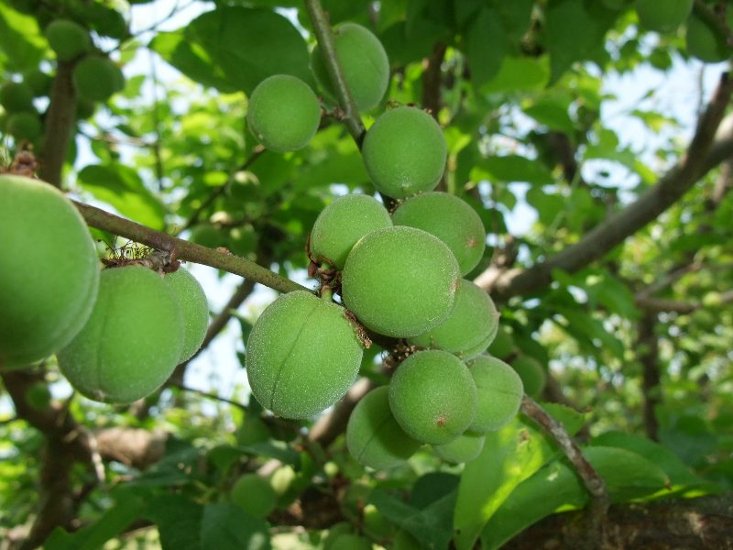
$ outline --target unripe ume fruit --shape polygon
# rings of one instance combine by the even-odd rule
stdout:
[[[392,216],[395,225],[406,225],[422,229],[436,236],[448,245],[458,261],[462,276],[466,275],[477,266],[483,255],[485,248],[486,231],[478,214],[469,204],[452,194],[440,192],[428,192],[407,199],[396,209]]]
[[[246,352],[247,376],[254,396],[264,407],[285,418],[306,418],[316,415],[339,400],[354,382],[360,366],[363,350],[354,327],[341,306],[319,298],[306,291],[295,291],[278,297],[258,318],[247,341]]]
[[[207,298],[201,285],[189,271],[183,268],[179,268],[175,272],[165,275],[164,280],[172,290],[180,308],[183,319],[183,337],[182,354],[178,361],[180,363],[190,359],[201,346],[206,334],[209,318],[209,312]]]
[[[366,327],[385,335],[401,338],[416,336],[436,326],[448,317],[455,303],[455,297],[459,282],[459,270],[454,256],[443,242],[426,232],[415,228],[402,226],[384,228],[369,233],[359,241],[348,255],[342,275],[342,293],[345,304]]]
[[[692,10],[693,0],[636,0],[636,9],[639,19],[640,24],[644,27],[648,29],[660,32],[669,32],[673,31],[687,19]]]
[[[275,509],[277,502],[277,494],[267,479],[257,474],[251,473],[240,476],[232,487],[229,496],[231,502],[241,508],[251,516],[258,518],[265,518]]]
[[[57,354],[61,371],[75,389],[91,399],[114,403],[129,403],[147,396],[160,387],[169,377],[178,363],[183,345],[183,319],[177,300],[172,290],[158,273],[138,265],[103,270],[101,277],[98,297],[91,316],[84,327],[68,346]]]
[[[350,415],[346,432],[346,444],[351,455],[361,464],[380,470],[391,468],[405,461],[417,451],[421,444],[406,434],[393,417],[389,405],[388,395],[389,391],[386,385],[373,390],[361,399]]]
[[[347,194],[336,199],[322,210],[315,222],[311,232],[309,245],[311,258],[318,262],[324,262],[342,270],[348,254],[359,239],[374,230],[392,226],[392,221],[388,212],[382,204],[371,196],[359,194]]]
[[[9,113],[15,113],[25,111],[34,111],[33,100],[33,91],[30,86],[25,83],[13,82],[7,82],[0,87],[0,105]]]
[[[485,435],[467,431],[452,441],[443,445],[438,445],[433,447],[434,452],[441,458],[446,461],[456,464],[469,462],[477,458],[483,449],[485,441]]]
[[[58,19],[51,22],[45,29],[45,34],[51,48],[56,54],[57,58],[61,61],[70,61],[84,53],[91,50],[91,41],[88,33],[86,29],[74,21],[63,19]]]
[[[503,325],[499,324],[494,340],[491,343],[488,348],[488,353],[492,356],[501,359],[505,359],[515,353],[516,353],[516,349],[512,335]]]
[[[395,198],[402,198],[422,192],[433,190],[438,184],[444,172],[447,155],[447,148],[442,129],[430,115],[415,107],[399,107],[388,111],[381,115],[367,132],[363,143],[362,152],[365,165],[376,189],[382,194]]]
[[[532,397],[538,397],[545,388],[547,376],[543,367],[537,360],[532,357],[521,354],[511,361],[511,365],[520,377],[522,381],[525,393]]]
[[[83,219],[69,200],[55,188],[45,183],[20,176],[0,175],[0,299],[0,367],[20,366],[41,360],[62,348],[74,337],[90,316],[97,294],[99,279],[99,263],[94,242]]]
[[[441,349],[468,358],[477,355],[486,349],[496,333],[499,319],[499,315],[488,293],[469,280],[462,279],[456,295],[456,303],[449,315],[443,322],[425,333],[409,339],[409,343],[428,348]]]
[[[467,365],[477,387],[477,394],[478,398],[477,413],[469,429],[474,432],[481,433],[498,430],[514,418],[519,410],[524,392],[522,380],[515,370],[510,366],[497,358],[486,355],[481,355],[469,361]]]
[[[435,445],[445,444],[455,439],[466,431],[474,419],[477,407],[477,388],[469,371],[464,363],[452,354],[439,350],[429,350],[415,353],[400,364],[394,374],[389,386],[389,402],[392,413],[403,430],[416,440]]]
[[[247,112],[247,123],[252,133],[269,150],[280,153],[297,150],[306,146],[318,130],[321,114],[318,98],[307,84],[295,76],[280,74],[271,76],[259,83],[250,96]]]
[[[115,93],[121,91],[124,87],[124,77],[118,66],[106,57],[92,55],[88,55],[78,62],[73,72],[73,83],[80,97],[92,101],[104,102]]]
[[[33,140],[40,136],[43,130],[41,119],[35,111],[24,111],[11,114],[8,119],[7,124],[8,133],[13,136],[16,142],[23,140]]]
[[[341,66],[346,83],[360,112],[371,110],[379,104],[388,87],[390,74],[389,61],[385,50],[378,38],[371,31],[360,25],[351,22],[338,25],[333,30],[336,55]],[[318,45],[312,52],[311,60],[312,70],[320,85],[332,100],[335,95],[335,88],[328,73],[320,49]]]

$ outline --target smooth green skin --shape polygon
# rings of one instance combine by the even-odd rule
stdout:
[[[91,314],[97,295],[100,273],[95,244],[83,219],[71,202],[60,191],[45,183],[20,176],[0,175],[0,299],[0,367],[22,366],[42,360],[65,346],[80,330]]]
[[[488,347],[488,353],[491,355],[500,359],[504,359],[508,357],[516,351],[512,335],[508,332],[506,328],[500,324],[497,328],[497,331],[494,339]]]
[[[400,226],[376,230],[363,237],[353,248],[347,258],[342,275],[342,295],[347,308],[351,310],[367,328],[384,335],[402,338],[416,336],[433,328],[447,318],[455,304],[455,297],[460,278],[457,261],[444,242],[426,232],[415,228]]]
[[[469,462],[477,458],[483,449],[485,441],[485,435],[470,432],[466,432],[447,444],[433,447],[434,452],[443,460],[456,464]]]
[[[101,274],[99,292],[93,313],[84,327],[69,345],[57,354],[60,369],[74,388],[90,399],[113,403],[129,403],[148,396],[160,387],[172,373],[178,363],[183,345],[183,320],[178,302],[172,290],[158,273],[138,265],[103,270]]]
[[[76,111],[75,113],[77,120],[85,120],[91,118],[94,114],[96,109],[96,105],[93,101],[83,98],[77,98]]]
[[[121,91],[124,86],[124,78],[120,69],[110,60],[104,57],[89,55],[81,60],[74,69],[72,77],[74,85],[80,97],[92,101],[104,102],[117,92]]]
[[[362,237],[374,230],[392,226],[392,220],[386,208],[377,200],[371,196],[359,194],[347,194],[336,199],[322,210],[314,223],[310,237],[310,250],[312,258],[319,262],[325,262],[342,271],[349,252]]]
[[[321,109],[317,96],[306,83],[294,76],[281,74],[269,77],[259,83],[250,96],[246,118],[248,126],[255,137],[269,150],[280,153],[299,150],[306,146],[317,132],[320,123]]]
[[[363,26],[353,23],[342,23],[333,29],[336,54],[343,72],[345,80],[360,112],[369,111],[378,105],[384,96],[388,87],[390,75],[389,61],[385,50],[378,38],[370,31]],[[318,82],[328,98],[334,102],[335,92],[319,47],[317,45],[311,56],[311,68]]]
[[[458,355],[465,359],[477,355],[486,349],[496,333],[499,322],[499,314],[488,293],[469,280],[462,279],[456,294],[456,300],[455,305],[448,317],[440,324],[432,329],[418,336],[410,338],[408,342],[422,347],[445,350]]]
[[[369,539],[353,534],[349,533],[338,535],[329,546],[329,550],[372,550],[372,545]]]
[[[422,229],[436,236],[448,245],[458,261],[462,276],[466,275],[478,265],[485,251],[486,232],[480,217],[469,204],[452,194],[441,192],[427,192],[407,199],[394,211],[392,218],[395,225],[406,225]]]
[[[36,112],[24,111],[26,112],[18,112],[10,115],[7,122],[8,133],[14,137],[16,141],[25,140],[33,140],[40,136],[42,132],[42,123],[40,118]]]
[[[34,97],[40,97],[49,95],[51,87],[53,81],[53,77],[39,69],[33,69],[23,74],[23,82],[29,86],[33,93]]]
[[[234,504],[240,507],[251,516],[264,519],[275,509],[277,502],[277,495],[268,480],[256,474],[243,474],[233,485],[229,495],[230,501]]]
[[[438,184],[444,172],[447,155],[447,147],[442,130],[438,124],[430,115],[415,107],[399,107],[383,113],[367,132],[363,142],[362,153],[366,169],[377,191],[392,198],[403,198],[419,193],[433,190]]]
[[[352,324],[345,316],[345,309],[338,305],[321,299],[306,291],[295,291],[281,296],[266,308],[256,322],[249,336],[246,348],[246,365],[248,378],[253,394],[260,404],[277,415],[286,418],[310,418],[333,404],[344,395],[357,376],[363,354],[363,350]]]
[[[200,283],[189,271],[180,267],[176,272],[165,275],[164,280],[173,291],[176,298],[183,317],[183,343],[179,364],[191,358],[201,347],[207,331],[209,319],[209,311],[207,297]]]
[[[659,32],[670,32],[676,29],[685,21],[692,11],[693,0],[636,0],[636,10],[641,25],[647,29]]]
[[[446,444],[463,434],[473,421],[476,414],[478,401],[477,389],[470,372],[464,363],[452,354],[441,350],[428,350],[415,353],[402,362],[395,372],[389,386],[389,402],[392,413],[403,430],[416,440],[435,445]]]
[[[25,83],[11,82],[6,82],[0,89],[0,103],[8,113],[16,113],[26,111],[32,112],[35,111],[33,104],[33,91],[31,87]]]
[[[401,464],[416,452],[422,444],[408,436],[394,418],[389,407],[389,390],[387,386],[382,386],[371,391],[357,404],[350,416],[346,431],[346,445],[351,455],[361,464],[377,470],[385,470]]]
[[[85,53],[89,52],[92,46],[89,34],[85,28],[73,21],[64,19],[57,19],[50,23],[45,30],[45,35],[51,48],[56,54],[57,58],[61,61],[70,61]]]
[[[686,34],[686,47],[689,54],[694,57],[705,62],[720,62],[730,58],[733,54],[730,49],[726,46],[724,38],[714,31],[711,27],[698,17],[693,14],[687,21]]]
[[[525,355],[520,355],[511,362],[512,367],[517,373],[522,381],[525,393],[534,398],[538,397],[544,389],[547,380],[547,376],[545,370],[539,362],[532,357]]]
[[[482,433],[498,430],[512,420],[518,412],[524,393],[524,389],[521,377],[512,367],[499,359],[486,355],[481,355],[466,363],[477,387],[478,397],[477,414],[469,428],[471,432]]]
[[[392,550],[422,550],[422,546],[420,544],[418,540],[406,531],[402,530],[396,534],[391,546]]]

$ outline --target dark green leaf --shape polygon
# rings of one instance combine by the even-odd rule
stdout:
[[[201,550],[212,548],[219,550],[266,550],[271,548],[270,543],[267,522],[250,516],[238,506],[224,503],[207,504],[204,508],[201,526]]]

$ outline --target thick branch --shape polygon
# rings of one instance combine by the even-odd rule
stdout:
[[[217,268],[255,281],[280,292],[290,292],[296,290],[309,290],[304,287],[265,268],[247,259],[215,250],[177,238],[114,215],[95,207],[74,201],[75,205],[85,219],[88,225],[128,238],[136,242],[161,250],[175,252],[177,258]]]
[[[330,79],[334,86],[336,96],[340,107],[343,112],[343,121],[354,140],[360,146],[363,139],[364,127],[360,117],[358,108],[352,96],[336,54],[334,39],[328,17],[324,11],[319,0],[306,0],[306,6]]]
[[[570,272],[579,270],[607,253],[630,236],[652,221],[676,202],[699,180],[710,170],[722,162],[733,153],[733,117],[726,119],[717,135],[716,131],[721,123],[733,91],[733,80],[725,72],[711,101],[700,119],[694,136],[685,155],[676,166],[661,178],[659,182],[626,208],[612,215],[585,235],[580,241],[545,261],[525,270],[510,270],[497,277],[493,271],[482,274],[475,280],[478,285],[490,291],[499,298],[532,293],[546,287],[551,281],[551,273],[555,268]]]
[[[646,435],[653,440],[658,440],[658,434],[659,424],[656,415],[656,407],[662,402],[661,368],[659,360],[659,346],[658,339],[655,333],[655,327],[657,318],[656,314],[646,311],[639,321],[638,326],[637,350],[638,358],[642,365],[643,413],[643,419]]]
[[[76,94],[72,80],[74,62],[65,62],[59,61],[55,78],[54,78],[49,107],[46,115],[39,174],[40,178],[56,187],[61,187],[62,168],[66,158],[72,136],[76,112]]]

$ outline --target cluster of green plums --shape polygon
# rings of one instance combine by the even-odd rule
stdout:
[[[74,64],[72,78],[76,96],[76,114],[79,119],[89,118],[94,112],[96,102],[106,102],[113,94],[122,90],[125,83],[123,74],[119,67],[106,56],[95,49],[88,30],[80,24],[69,19],[55,19],[48,24],[44,30],[45,37],[58,62]],[[34,104],[34,98],[50,96],[54,76],[39,68],[23,73],[20,78],[6,82],[0,89],[0,104],[3,108],[4,115],[0,130],[12,136],[17,143],[27,141],[37,146],[43,131],[43,118]]]
[[[89,398],[105,402],[128,403],[147,396],[163,384],[177,365],[193,356],[203,341],[208,323],[208,305],[202,287],[189,272],[181,268],[169,274],[161,274],[139,263],[101,270],[95,243],[83,219],[73,205],[60,191],[41,181],[15,175],[0,175],[0,232],[4,244],[0,252],[0,357],[0,368],[19,367],[35,363],[55,353],[62,372],[75,389]]]

